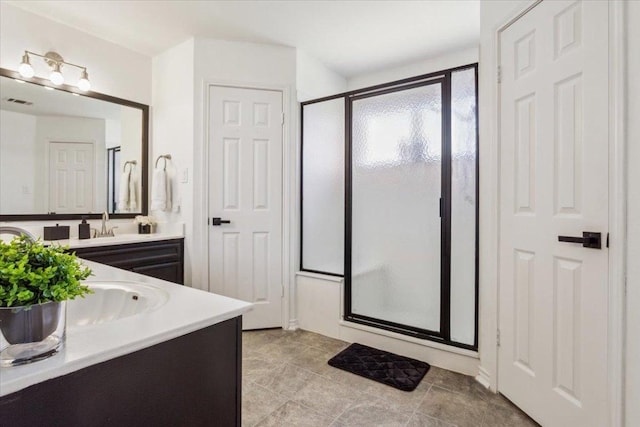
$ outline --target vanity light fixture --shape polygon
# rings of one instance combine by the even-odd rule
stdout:
[[[82,71],[80,79],[77,85],[80,90],[84,91],[88,91],[90,88],[90,83],[88,78],[88,74],[85,67]]]
[[[33,67],[31,66],[28,54],[26,51],[22,58],[22,61],[18,69],[19,73],[24,77],[29,78],[33,77],[35,73]]]
[[[52,71],[49,76],[49,80],[55,85],[59,85],[63,84],[65,80],[61,70],[63,65],[67,65],[81,69],[81,74],[77,86],[81,91],[89,91],[91,87],[86,67],[67,62],[58,53],[51,51],[43,55],[33,52],[25,50],[21,63],[18,69],[18,71],[22,77],[29,78],[34,76],[35,72],[30,62],[30,55],[41,57],[51,67]]]
[[[64,77],[61,72],[61,66],[59,63],[55,63],[52,67],[53,67],[53,70],[50,75],[49,79],[52,83],[56,85],[60,85],[64,83]]]

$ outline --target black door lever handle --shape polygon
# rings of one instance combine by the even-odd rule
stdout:
[[[212,226],[219,226],[222,224],[230,224],[231,221],[229,220],[222,220],[221,218],[217,217],[213,217],[212,220]]]
[[[601,233],[597,232],[583,232],[583,237],[562,236],[558,236],[558,241],[561,242],[575,243],[579,243],[583,245],[583,247],[597,249],[602,249],[602,240]]]

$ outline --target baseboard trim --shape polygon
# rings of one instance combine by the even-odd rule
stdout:
[[[299,329],[299,324],[297,319],[290,319],[286,329],[289,330],[293,331]]]
[[[476,381],[486,388],[496,392],[496,390],[491,389],[491,381],[489,373],[481,366],[480,365],[478,375],[475,377]]]

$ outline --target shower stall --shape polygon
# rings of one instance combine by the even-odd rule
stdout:
[[[478,196],[477,163],[477,64],[466,66],[304,103],[302,114],[303,149],[302,168],[302,243],[301,270],[344,275],[344,320],[470,349],[477,349],[477,202]],[[336,216],[335,205],[345,213]],[[342,204],[335,195],[343,195]]]

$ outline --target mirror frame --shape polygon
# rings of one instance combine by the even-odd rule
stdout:
[[[109,213],[109,218],[133,218],[138,215],[148,215],[149,148],[149,106],[144,104],[139,103],[92,91],[84,92],[74,86],[64,84],[60,85],[55,85],[48,80],[40,77],[25,78],[15,71],[3,68],[0,68],[0,76],[1,76],[49,87],[59,90],[71,93],[138,109],[142,110],[142,151],[141,155],[143,172],[141,178],[141,212],[135,213]],[[72,213],[68,214],[0,214],[0,221],[19,221],[52,220],[99,219],[101,218],[102,213],[89,213],[83,214]]]

